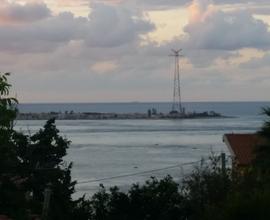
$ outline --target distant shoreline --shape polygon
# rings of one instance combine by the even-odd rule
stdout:
[[[162,103],[164,104],[171,103],[171,101],[117,101],[113,102],[109,101],[108,102],[104,101],[100,102],[96,101],[84,102],[71,102],[67,101],[69,102],[20,102],[19,106],[20,105],[52,105],[72,104],[155,104]],[[270,103],[270,100],[250,101],[245,101],[241,100],[243,101],[186,101],[182,102],[183,104],[196,103],[218,103],[216,104],[223,103]]]
[[[161,103],[155,102],[157,103],[151,103],[116,103],[112,104],[108,103],[95,103],[69,104],[58,103],[56,104],[21,104],[17,105],[19,113],[23,114],[31,114],[38,113],[38,114],[55,112],[56,113],[74,112],[77,113],[94,113],[121,114],[132,114],[136,113],[143,114],[147,114],[148,110],[156,109],[156,113],[169,113],[172,109],[172,102]],[[260,115],[262,111],[262,107],[270,106],[270,102],[236,103],[197,103],[193,102],[185,103],[181,106],[185,108],[186,112],[199,112],[214,111],[227,116],[235,116],[237,117],[245,115],[255,116]],[[143,116],[144,119],[147,116]]]
[[[16,120],[47,120],[53,118],[57,120],[131,120],[146,119],[150,120],[167,119],[184,119],[207,118],[229,118],[213,111],[197,113],[198,112],[186,113],[185,114],[173,113],[174,114],[168,113],[167,114],[161,113],[150,114],[144,113],[109,113],[89,112],[79,113],[70,111],[72,112],[66,112],[62,113],[62,112],[39,113],[19,113]]]

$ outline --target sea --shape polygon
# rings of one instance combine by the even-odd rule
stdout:
[[[270,102],[187,102],[183,104],[187,112],[195,112],[214,111],[230,117],[220,118],[161,120],[62,120],[56,121],[57,127],[62,135],[72,142],[64,160],[73,163],[72,178],[77,181],[75,197],[84,195],[91,196],[100,189],[100,183],[106,187],[118,186],[121,190],[126,191],[135,183],[142,184],[151,177],[162,178],[169,174],[179,183],[196,168],[205,163],[211,155],[219,155],[226,152],[228,160],[226,165],[230,166],[230,153],[223,141],[223,135],[227,133],[254,133],[264,124],[265,117],[262,113],[262,108],[270,106]],[[172,107],[170,102],[153,102],[149,103],[133,102],[131,103],[60,103],[22,104],[18,106],[20,112],[34,112],[38,113],[45,112],[63,112],[67,111],[82,112],[146,113],[148,109],[155,108],[157,112],[168,113]],[[30,120],[24,121],[16,121],[16,129],[31,135],[44,126],[45,121]]]

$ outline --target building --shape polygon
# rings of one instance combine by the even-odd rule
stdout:
[[[233,158],[233,167],[236,168],[245,168],[250,166],[248,165],[251,165],[252,160],[255,159],[256,146],[260,145],[264,143],[263,139],[257,134],[225,134],[223,137],[223,141],[227,146]]]
[[[0,213],[0,220],[11,220],[8,216],[4,215],[1,215]]]

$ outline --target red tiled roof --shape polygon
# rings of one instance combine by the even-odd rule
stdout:
[[[263,143],[262,139],[259,135],[255,134],[225,134],[223,140],[227,145],[232,154],[235,158],[237,162],[238,165],[242,166],[249,165],[254,158],[255,156],[255,147],[258,145]]]
[[[1,215],[0,213],[0,220],[11,220],[8,216],[4,215]]]

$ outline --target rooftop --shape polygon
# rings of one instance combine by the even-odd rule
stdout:
[[[241,166],[245,166],[250,164],[255,157],[255,152],[254,154],[255,148],[256,146],[263,143],[264,142],[262,138],[257,134],[225,134],[223,138],[223,140],[226,144],[229,149],[232,156],[236,158],[237,165]]]

